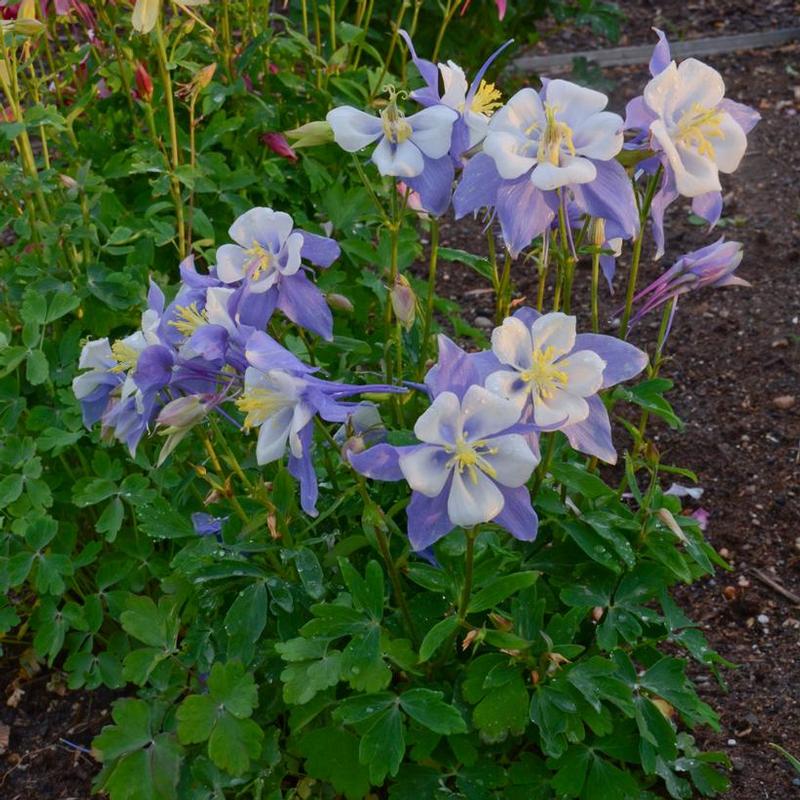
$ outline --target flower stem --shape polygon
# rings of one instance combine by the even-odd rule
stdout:
[[[509,314],[511,297],[510,276],[512,257],[508,249],[505,254],[504,266],[497,293],[495,320],[497,324],[501,324],[504,319]]]
[[[551,248],[550,237],[550,232],[548,229],[544,234],[542,246],[542,254],[538,269],[539,275],[537,293],[537,301],[536,305],[537,311],[542,312],[547,279],[549,268],[550,252]]]
[[[626,340],[628,333],[628,326],[632,310],[633,299],[635,295],[645,230],[645,225],[656,189],[663,169],[660,165],[658,169],[650,179],[647,186],[644,199],[639,209],[639,230],[634,243],[631,267],[627,286],[625,306],[620,324],[620,336]]]
[[[430,251],[429,270],[426,303],[418,371],[418,376],[420,380],[424,374],[429,350],[435,295],[436,276],[438,260],[439,234],[439,223],[435,217],[431,217],[430,222]]]
[[[550,467],[554,455],[556,440],[556,434],[554,432],[548,435],[547,446],[543,457],[536,470],[534,481],[531,491],[531,497],[535,498]]]
[[[459,0],[448,0],[441,25],[438,32],[431,58],[432,63],[436,63],[446,30],[452,20],[459,5]]]
[[[466,531],[465,572],[458,612],[458,618],[460,622],[463,622],[467,615],[472,589],[474,566],[474,546],[478,533],[478,526]]]
[[[600,259],[600,249],[593,253],[592,258],[591,291],[591,324],[593,333],[599,333],[599,305],[598,301],[599,289]]]
[[[374,86],[375,88],[370,100],[374,98],[375,94],[379,93],[383,87],[383,81],[386,75],[394,53],[405,13],[410,6],[409,0],[401,0],[401,3],[397,18],[392,25],[392,36],[390,41],[389,48],[378,79]]]

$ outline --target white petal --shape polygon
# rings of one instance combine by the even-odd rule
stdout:
[[[573,139],[577,154],[599,160],[609,160],[619,153],[623,144],[623,130],[624,120],[618,115],[611,112],[602,112],[588,117],[586,121],[575,129]]]
[[[267,207],[256,207],[249,210],[236,219],[229,229],[229,234],[233,240],[245,248],[250,248],[256,242],[272,246],[277,243],[276,251],[292,230],[293,222],[292,217],[284,212],[276,212]]]
[[[671,119],[674,106],[679,94],[679,81],[676,63],[672,61],[665,69],[646,84],[643,94],[645,102],[652,111],[661,117]]]
[[[683,145],[676,146],[670,137],[665,125],[661,120],[655,120],[650,127],[650,131],[663,150],[675,174],[676,188],[681,195],[688,197],[694,197],[709,192],[721,190],[716,164],[708,158],[701,156],[694,151]]]
[[[463,109],[465,102],[468,89],[468,83],[463,69],[452,61],[448,61],[447,64],[439,64],[438,67],[441,76],[444,92],[441,96],[440,100],[441,104],[453,109],[458,110]]]
[[[461,405],[463,416],[463,433],[466,440],[470,442],[478,441],[491,435],[505,430],[518,422],[520,415],[520,409],[517,404],[505,399],[483,387],[473,384],[466,392]]]
[[[303,446],[299,436],[304,427],[310,422],[314,415],[314,408],[304,402],[298,402],[294,407],[292,420],[290,426],[289,444],[292,455],[297,458],[301,458],[303,454]]]
[[[298,231],[290,235],[286,241],[285,245],[285,249],[282,255],[286,260],[286,265],[279,268],[280,273],[287,276],[295,274],[299,269],[301,265],[301,251],[303,243],[303,236]]]
[[[510,434],[503,436],[495,437],[487,441],[487,445],[495,452],[484,457],[495,471],[494,480],[501,485],[516,488],[526,484],[539,460],[530,448],[524,437],[518,434]]]
[[[217,249],[216,256],[217,275],[223,283],[236,283],[244,278],[246,270],[246,263],[248,259],[244,248],[238,245],[232,244],[224,244]]]
[[[414,451],[402,454],[399,459],[399,466],[405,478],[412,490],[417,491],[428,497],[434,497],[440,494],[447,480],[450,470],[444,466],[448,460],[441,447],[430,446],[420,448]]]
[[[531,141],[520,134],[503,131],[496,132],[492,131],[490,123],[489,131],[484,142],[483,151],[492,158],[501,177],[506,180],[513,180],[523,175],[536,165],[536,158],[529,153],[536,153]]]
[[[281,458],[285,451],[293,416],[293,407],[287,407],[267,419],[260,427],[256,449],[256,460],[259,465],[266,464]]]
[[[114,366],[115,362],[108,338],[104,338],[87,342],[82,349],[79,361],[79,368],[84,369],[95,368],[106,369]]]
[[[326,119],[331,126],[336,143],[343,149],[349,152],[355,152],[367,146],[378,139],[382,134],[382,125],[380,119],[350,106],[344,106],[332,110],[327,114]]]
[[[504,505],[504,497],[493,481],[480,471],[459,473],[456,469],[453,474],[453,480],[448,500],[448,516],[453,524],[465,527],[471,527],[484,522],[488,522],[500,513]],[[475,474],[476,482],[472,481],[470,474]]]
[[[437,105],[425,109],[410,116],[405,120],[412,128],[411,140],[428,158],[437,159],[446,155],[450,148],[453,124],[457,121],[459,114],[451,108],[441,105]]]
[[[501,370],[489,375],[485,382],[487,390],[515,404],[519,410],[520,414],[530,395],[530,385],[521,379],[520,372]]]
[[[531,367],[533,347],[530,329],[517,317],[507,317],[500,326],[492,330],[491,343],[493,353],[502,364],[512,366],[521,371]]]
[[[675,105],[676,114],[693,108],[696,104],[703,108],[715,108],[723,99],[725,92],[724,82],[719,72],[708,65],[694,58],[687,58],[677,67],[679,101]]]
[[[590,409],[588,403],[583,398],[572,394],[567,391],[556,388],[552,396],[545,399],[537,399],[534,410],[534,421],[539,425],[555,424],[561,421],[564,426],[575,424],[584,420],[588,417]]]
[[[584,350],[575,352],[556,362],[557,368],[567,374],[566,390],[571,394],[586,397],[596,393],[601,387],[606,363],[595,351]]]
[[[80,400],[92,393],[97,387],[106,374],[105,370],[99,370],[95,369],[77,376],[73,379],[72,386],[73,392],[76,398]]]
[[[491,119],[484,114],[475,112],[470,110],[465,110],[464,115],[464,120],[467,126],[469,135],[468,143],[468,147],[472,148],[480,142],[485,139],[489,128],[489,120]]]
[[[374,151],[371,158],[382,175],[402,177],[416,177],[424,170],[424,162],[422,154],[418,147],[411,141],[407,140],[397,145],[392,145],[386,137],[383,137]]]
[[[417,420],[414,427],[414,432],[417,438],[423,442],[442,445],[453,444],[461,431],[461,405],[456,395],[451,392],[443,392],[436,397],[431,405]]]
[[[490,131],[497,132],[523,133],[533,128],[541,132],[545,123],[544,109],[539,95],[533,88],[523,88],[513,95],[503,107],[497,110],[490,120]]]
[[[531,329],[533,348],[543,351],[551,347],[554,356],[566,354],[574,347],[576,331],[576,318],[560,312],[551,312],[540,317],[535,321]]]
[[[715,154],[715,159],[718,169],[724,173],[732,173],[737,169],[744,155],[747,145],[746,135],[740,125],[728,113],[721,113],[720,127],[723,137],[711,139]]]
[[[206,292],[206,305],[205,307],[206,315],[210,324],[222,325],[231,335],[237,333],[237,328],[230,316],[228,309],[228,304],[231,296],[235,290],[221,287],[209,287]]]
[[[589,183],[595,179],[597,173],[594,164],[589,160],[580,156],[566,156],[562,155],[559,166],[546,162],[540,163],[535,167],[531,176],[531,180],[536,187],[544,191],[553,190],[567,185]]]
[[[556,109],[556,118],[567,123],[570,127],[574,129],[590,116],[601,112],[606,106],[608,102],[607,96],[602,93],[562,79],[550,80],[545,89],[545,101]]]

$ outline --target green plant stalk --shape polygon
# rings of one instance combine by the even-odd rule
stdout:
[[[459,6],[460,0],[448,0],[441,25],[438,32],[434,48],[432,53],[431,60],[433,63],[437,63],[439,53],[445,33]]]
[[[323,79],[323,73],[319,64],[322,60],[322,41],[320,21],[319,15],[318,0],[312,0],[312,9],[314,29],[315,45],[316,52],[318,59],[318,64],[316,72],[316,84],[318,89],[322,89]]]
[[[337,48],[336,29],[337,18],[336,9],[336,4],[335,0],[329,0],[329,10],[330,28],[329,32],[330,38],[331,54],[335,53]]]
[[[543,250],[538,269],[538,281],[536,309],[541,313],[543,309],[547,278],[548,276],[551,247],[549,230],[545,232],[543,240]]]
[[[559,220],[560,260],[559,279],[556,288],[556,298],[554,298],[554,307],[557,312],[560,308],[560,302],[563,294],[564,312],[569,314],[571,305],[572,279],[575,267],[575,260],[571,253],[565,208],[563,200],[559,204],[558,216]]]
[[[555,452],[556,436],[555,432],[551,432],[548,436],[547,444],[544,455],[536,469],[534,478],[534,482],[531,488],[531,497],[535,499],[550,467]]]
[[[307,40],[309,35],[308,13],[307,4],[307,0],[301,0],[301,10],[303,35]]]
[[[430,339],[434,307],[436,278],[438,259],[439,237],[439,223],[437,218],[430,216],[430,254],[427,293],[418,371],[418,376],[420,380],[424,374],[430,346]]]
[[[472,589],[474,568],[474,546],[478,533],[478,526],[466,531],[465,571],[464,578],[458,611],[458,618],[461,623],[466,619],[470,601]]]
[[[512,258],[510,252],[506,249],[503,271],[501,276],[497,293],[495,318],[496,324],[501,324],[510,311],[511,292],[510,277]]]
[[[233,61],[232,38],[228,7],[229,3],[224,0],[219,4],[221,7],[221,21],[223,49],[223,59],[227,75],[230,82],[233,82]]]
[[[626,295],[625,305],[619,328],[621,338],[626,339],[628,334],[627,330],[632,310],[632,306],[638,279],[638,274],[645,232],[645,225],[653,199],[663,169],[660,165],[658,169],[650,179],[647,186],[644,199],[639,209],[639,231],[634,242],[631,266],[629,274]]]
[[[359,64],[361,55],[363,51],[363,41],[366,41],[367,36],[370,26],[373,13],[375,0],[369,0],[367,6],[366,15],[363,26],[359,24],[359,27],[362,27],[363,34],[362,40],[357,44],[352,65],[352,69],[357,69]]]
[[[410,5],[409,0],[402,0],[397,18],[393,24],[392,29],[392,35],[386,57],[384,61],[380,75],[374,87],[374,91],[369,99],[373,99],[375,95],[381,91],[384,79],[389,68],[399,36],[399,32],[402,26],[402,22],[406,12]]]
[[[155,34],[160,75],[164,92],[170,137],[171,167],[170,181],[175,205],[179,255],[182,260],[186,254],[184,239],[184,211],[180,185],[176,172],[180,164],[180,152],[172,84],[168,67],[168,59],[162,27],[159,20],[155,27]]]
[[[598,248],[592,255],[591,292],[591,325],[593,333],[599,333],[599,286],[600,264],[600,252]]]

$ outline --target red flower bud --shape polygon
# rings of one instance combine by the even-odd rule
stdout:
[[[274,132],[262,134],[261,140],[268,148],[278,155],[291,161],[297,161],[298,157],[295,151],[291,148],[283,134]]]
[[[151,103],[153,96],[153,83],[151,78],[145,67],[141,62],[137,62],[135,73],[136,92],[139,99],[146,103]]]

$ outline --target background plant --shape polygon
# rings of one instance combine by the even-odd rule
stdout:
[[[676,798],[721,790],[723,756],[698,752],[688,730],[717,721],[684,674],[687,656],[713,668],[722,662],[670,598],[669,587],[712,572],[719,561],[677,499],[662,493],[659,476],[692,473],[663,463],[645,433],[650,415],[681,425],[664,396],[671,384],[658,377],[660,346],[646,381],[615,389],[606,403],[635,403],[642,411],[636,425],[621,418],[633,441],[613,488],[556,433],[533,480],[541,529],[534,546],[521,546],[490,525],[474,538],[456,531],[437,545],[435,567],[411,554],[401,527],[407,491],[396,484],[365,485],[340,463],[338,447],[327,448],[319,474],[328,502],[315,519],[301,514],[292,477],[280,464],[258,470],[247,441],[210,422],[191,434],[162,468],[154,468],[162,441],[143,440],[134,459],[83,427],[71,387],[83,338],[123,335],[138,325],[148,279],[174,287],[179,259],[190,253],[207,265],[235,217],[258,204],[290,211],[297,225],[320,231],[330,225],[343,256],[318,282],[334,308],[336,337],[328,344],[279,319],[272,332],[297,355],[318,362],[334,377],[363,372],[419,379],[432,330],[427,301],[454,334],[485,346],[481,336],[407,270],[422,254],[419,230],[390,179],[362,181],[351,161],[332,145],[294,151],[279,133],[322,118],[333,105],[381,106],[384,83],[418,82],[397,31],[407,24],[419,51],[478,65],[492,48],[473,26],[495,25],[495,4],[474,2],[462,19],[460,4],[349,3],[321,7],[311,0],[286,9],[265,3],[164,4],[150,32],[131,35],[130,7],[108,4],[57,6],[44,15],[25,2],[3,29],[3,134],[9,145],[3,167],[3,279],[0,503],[3,507],[0,620],[5,646],[33,649],[37,657],[64,670],[70,686],[129,688],[95,746],[105,765],[97,784],[115,797],[364,797],[372,788],[394,797],[649,797],[663,785]],[[499,321],[510,307],[512,272],[492,237],[485,253],[438,251],[484,276],[497,293]],[[412,394],[407,401],[383,401],[395,444],[405,444],[425,401]],[[577,268],[563,228],[549,242],[563,298]],[[552,6],[558,18],[612,25],[608,6]],[[405,319],[392,272],[427,302],[422,314]],[[545,9],[511,4],[504,23],[517,29]],[[597,271],[606,242],[584,238],[577,251]],[[204,528],[189,521],[200,510],[217,520]]]

